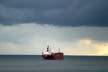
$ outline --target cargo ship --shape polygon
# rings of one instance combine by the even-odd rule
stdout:
[[[48,44],[46,52],[42,52],[42,55],[43,59],[48,60],[63,60],[64,58],[64,53],[62,52],[60,52],[60,48],[58,52],[52,52],[50,48],[49,49],[49,45]]]

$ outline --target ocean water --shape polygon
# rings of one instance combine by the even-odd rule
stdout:
[[[106,56],[103,57],[99,56],[100,57],[96,56],[65,56],[64,60],[45,60],[41,58],[43,57],[36,55],[1,55],[0,58],[0,72],[108,72],[108,57]]]

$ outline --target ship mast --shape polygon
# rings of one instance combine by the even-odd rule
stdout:
[[[47,52],[49,52],[49,44],[47,47]]]

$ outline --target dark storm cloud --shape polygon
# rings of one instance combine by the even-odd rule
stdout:
[[[64,26],[108,26],[108,4],[108,0],[0,0],[0,23],[3,24],[12,24],[25,23],[29,23],[34,22],[44,24],[50,24]]]

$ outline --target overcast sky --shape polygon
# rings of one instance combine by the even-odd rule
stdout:
[[[44,49],[45,51],[46,46],[49,45],[54,51],[58,51],[59,48],[63,51],[65,55],[108,55],[108,4],[108,0],[0,0],[0,54],[33,54],[33,55],[37,54],[41,54]]]

